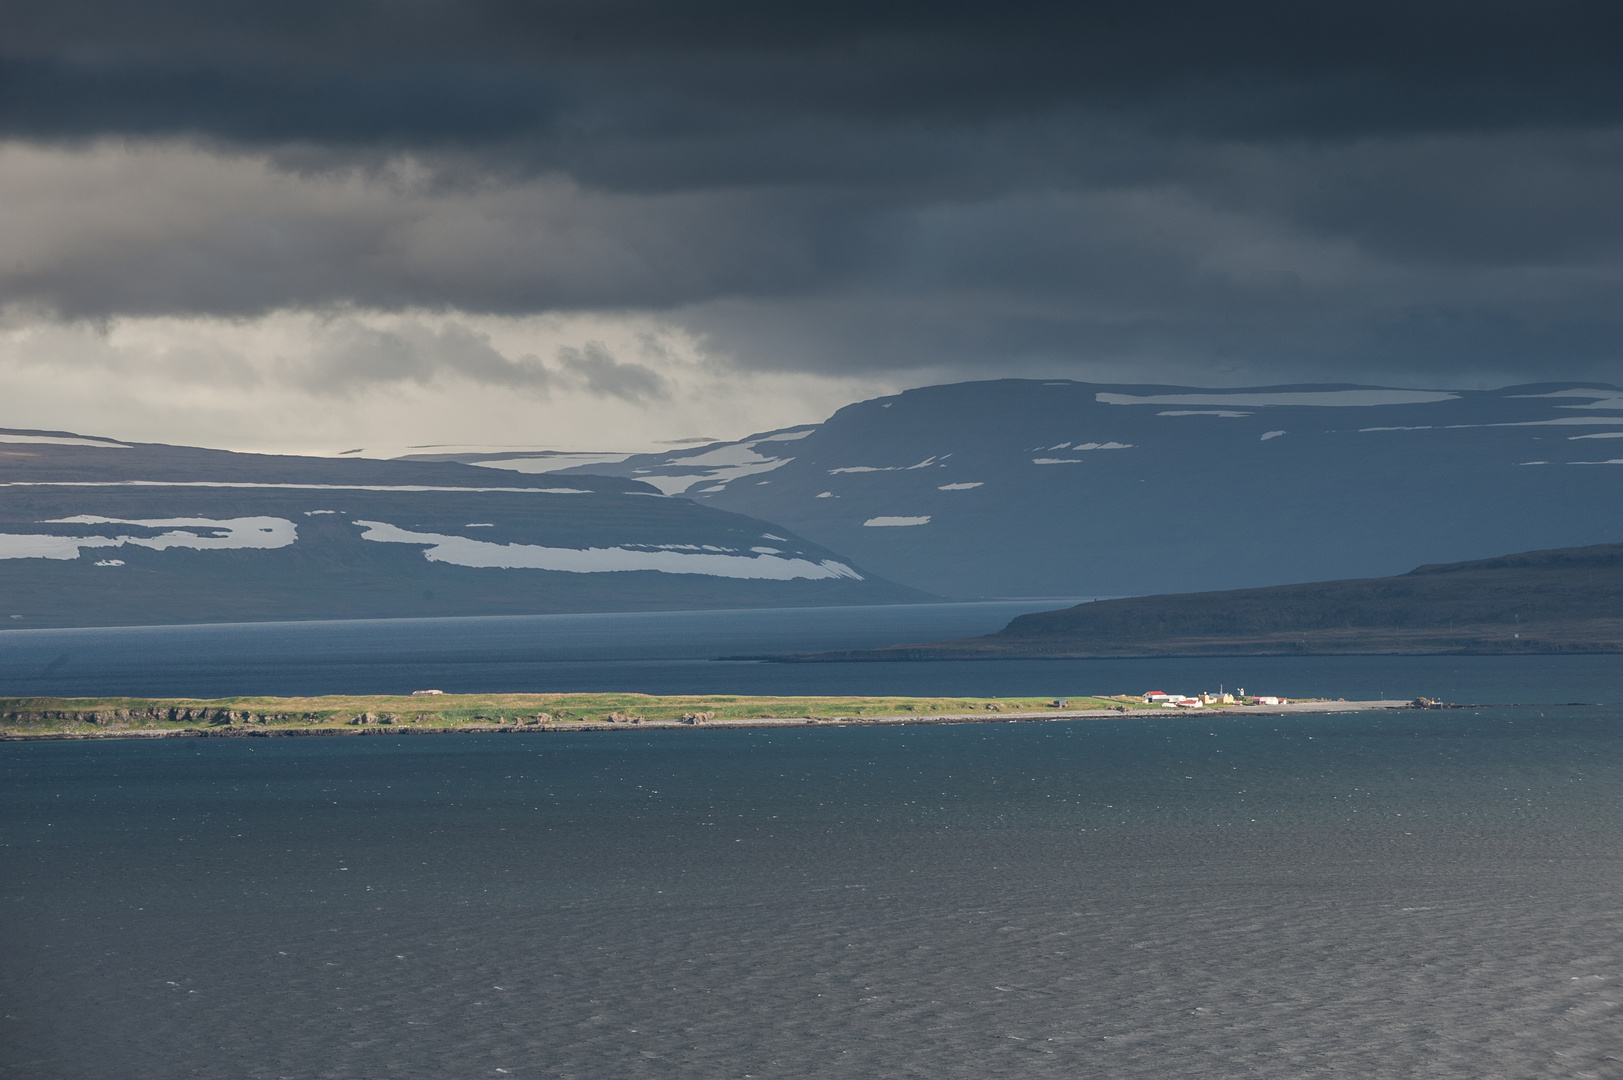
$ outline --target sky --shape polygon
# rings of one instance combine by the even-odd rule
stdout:
[[[505,445],[634,450],[816,421],[847,402],[933,382],[1012,376],[1229,386],[1328,381],[1471,389],[1548,380],[1623,380],[1623,8],[1600,2],[1133,3],[751,2],[348,0],[6,0],[0,27],[0,425],[235,448],[319,452],[433,445]]]

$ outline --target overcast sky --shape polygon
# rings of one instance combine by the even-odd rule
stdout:
[[[0,11],[0,424],[222,446],[327,450],[438,442],[632,448],[817,420],[846,401],[923,383],[1006,374],[1221,385],[1324,381],[1477,387],[1543,380],[1623,378],[1623,10],[1614,3],[1066,3],[456,2],[8,0]]]

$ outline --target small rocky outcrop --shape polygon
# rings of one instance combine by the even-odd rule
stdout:
[[[681,721],[686,724],[698,724],[713,721],[716,714],[712,711],[706,711],[704,712],[689,712],[682,714]]]

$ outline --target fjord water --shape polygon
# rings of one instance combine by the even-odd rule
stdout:
[[[1618,1076],[1623,1050],[1623,729],[1615,706],[1229,718],[1161,713],[1110,720],[937,726],[309,739],[52,742],[0,744],[0,948],[0,1074],[21,1077],[861,1077]]]
[[[804,664],[717,662],[718,657],[855,649],[991,634],[1017,615],[1066,605],[1051,599],[949,604],[277,623],[0,631],[0,696],[203,696],[394,693],[432,687],[454,692],[633,691],[651,693],[994,695],[1134,693],[1153,688],[1177,691],[1242,687],[1258,692],[1364,700],[1424,696],[1459,702],[1516,703],[1618,702],[1623,698],[1623,657],[1281,657]]]
[[[0,633],[0,694],[183,694],[606,689],[772,693],[1047,693],[1232,687],[1346,698],[1430,696],[1489,704],[1468,709],[1235,718],[1158,712],[1115,719],[931,726],[292,739],[0,743],[0,1076],[167,1078],[1270,1076],[1582,1077],[1623,1075],[1623,692],[1623,657],[1333,657],[802,665],[712,662],[713,655],[848,647],[986,632],[1031,606],[940,605],[924,610],[752,612]]]

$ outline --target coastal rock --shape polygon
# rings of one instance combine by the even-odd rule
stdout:
[[[704,712],[688,712],[683,714],[681,718],[682,722],[686,724],[695,724],[713,721],[716,714],[712,711]]]

